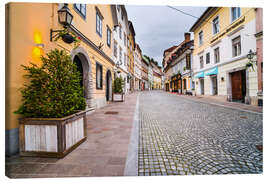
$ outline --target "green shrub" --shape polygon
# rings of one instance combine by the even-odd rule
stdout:
[[[120,77],[116,77],[114,81],[113,82],[113,92],[116,93],[123,93],[123,89],[124,81],[121,76]]]
[[[80,85],[80,73],[77,69],[76,65],[72,63],[70,56],[64,51],[55,49],[49,52],[46,57],[42,56],[41,59],[42,63],[40,67],[32,63],[28,66],[21,65],[27,73],[26,73],[25,77],[31,81],[23,86],[25,87],[21,90],[22,98],[22,103],[18,110],[15,113],[23,115],[24,117],[57,118],[63,117],[74,113],[79,110],[83,110],[86,108],[86,104],[85,100],[83,96],[83,89]]]

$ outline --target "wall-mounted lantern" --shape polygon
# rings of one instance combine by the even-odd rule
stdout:
[[[59,10],[58,11],[58,19],[59,23],[63,25],[64,27],[65,28],[66,28],[71,25],[73,18],[73,14],[72,16],[70,9],[69,11],[68,5],[66,2],[63,7]],[[63,30],[52,30],[51,28],[50,33],[50,41],[52,41],[52,40],[56,35],[53,36],[53,33],[57,32],[58,33],[65,31]]]
[[[121,61],[117,61],[116,66],[118,75],[120,73],[122,72],[119,70],[120,65],[122,65],[122,61],[120,60]]]
[[[256,63],[258,62],[255,60],[253,60],[253,59],[256,54],[256,52],[254,52],[250,49],[249,53],[247,55],[247,59],[248,57],[249,61],[253,63],[253,62],[257,62]]]

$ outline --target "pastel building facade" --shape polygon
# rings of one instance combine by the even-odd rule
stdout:
[[[129,86],[130,88],[129,81],[127,81],[128,75],[127,49],[127,45],[128,41],[127,40],[127,36],[129,31],[128,26],[128,18],[126,10],[124,5],[112,5],[112,7],[116,15],[117,20],[117,24],[113,29],[113,47],[112,58],[116,64],[119,63],[119,69],[118,76],[122,77],[124,81],[124,93],[127,93]]]
[[[250,104],[257,104],[258,81],[257,76],[257,68],[253,69],[245,67],[248,61],[247,55],[251,49],[254,53],[256,50],[256,39],[254,35],[256,31],[255,12],[255,8],[241,8],[235,7],[231,8],[227,7],[222,8],[214,7],[209,7],[191,28],[190,31],[194,33],[193,69],[195,81],[195,89],[197,95],[218,95],[229,101],[235,101]]]
[[[134,54],[134,68],[135,84],[135,90],[141,90],[141,84],[142,74],[142,70],[140,69],[142,69],[141,65],[142,67],[141,60],[142,56],[141,53],[142,53],[140,48],[138,44],[136,43]]]
[[[73,16],[73,20],[68,30],[75,33],[81,40],[80,46],[76,48],[72,45],[66,43],[60,39],[58,41],[54,41],[51,30],[59,30],[63,29],[63,25],[59,24],[57,11],[65,5],[61,3],[8,3],[6,7],[6,73],[8,80],[6,86],[6,154],[9,155],[19,152],[19,144],[18,139],[19,133],[18,126],[19,128],[18,119],[20,116],[13,113],[18,108],[21,103],[21,96],[20,89],[27,80],[23,77],[25,73],[21,65],[29,65],[31,62],[37,64],[41,64],[40,56],[56,48],[64,50],[71,56],[71,60],[76,64],[81,73],[83,81],[82,85],[84,89],[84,95],[87,104],[86,108],[88,112],[104,106],[111,100],[112,94],[112,80],[114,77],[114,69],[115,61],[111,58],[112,52],[112,30],[117,23],[115,20],[115,15],[110,5],[71,4],[66,4]]]

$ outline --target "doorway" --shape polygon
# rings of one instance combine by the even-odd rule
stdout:
[[[106,101],[107,101],[111,100],[112,88],[112,81],[111,72],[109,69],[106,74]]]
[[[240,102],[244,103],[245,102],[246,88],[246,72],[245,70],[241,70],[241,71],[232,72],[231,75],[231,79],[232,97],[232,101],[236,102]]]
[[[215,75],[213,76],[211,76],[212,91],[212,95],[217,95],[218,93],[217,79],[217,76]]]
[[[80,73],[80,86],[83,87],[83,67],[80,59],[77,54],[74,58],[73,63],[74,61],[74,63],[77,67],[77,69]]]
[[[204,79],[202,77],[200,80],[200,91],[201,93],[199,94],[204,95]]]

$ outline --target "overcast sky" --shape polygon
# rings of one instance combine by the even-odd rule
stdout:
[[[128,19],[132,21],[136,34],[135,39],[141,48],[143,54],[147,55],[153,58],[160,63],[158,64],[162,66],[163,51],[174,45],[179,45],[184,39],[184,33],[189,31],[191,27],[197,19],[190,16],[188,16],[170,8],[165,6],[125,6],[128,14]],[[173,6],[176,8],[193,15],[197,17],[200,17],[207,7],[187,7]]]

